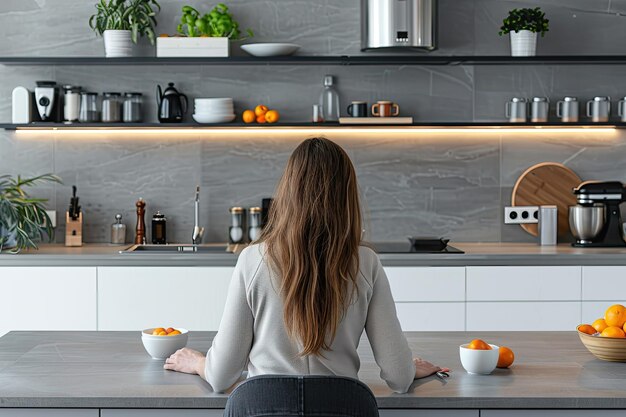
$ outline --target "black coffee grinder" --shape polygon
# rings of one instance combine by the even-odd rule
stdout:
[[[621,247],[626,246],[622,224],[619,205],[626,200],[626,189],[622,183],[618,181],[601,182],[599,181],[585,181],[572,190],[575,195],[576,195],[578,206],[603,208],[603,217],[604,221],[601,230],[592,239],[582,239],[577,235],[576,226],[574,223],[572,210],[570,210],[570,227],[574,236],[579,239],[572,245],[576,247]],[[576,205],[570,208],[575,209]]]

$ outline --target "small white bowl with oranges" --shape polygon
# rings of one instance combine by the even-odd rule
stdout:
[[[591,324],[580,324],[577,328],[579,337],[584,346],[596,357],[603,360],[619,362],[626,362],[626,307],[620,304],[616,304],[609,307],[605,312],[605,316],[596,320]]]
[[[475,339],[468,343],[459,346],[461,364],[468,373],[475,374],[487,375],[492,373],[496,367],[501,368],[507,368],[511,366],[514,360],[514,354],[512,350],[507,347],[500,347],[496,345],[490,344],[480,339]]]
[[[174,353],[178,350],[183,348],[187,345],[188,337],[188,329],[170,327],[166,328],[160,327],[156,328],[150,328],[142,331],[142,342],[146,351],[153,359],[164,360]]]

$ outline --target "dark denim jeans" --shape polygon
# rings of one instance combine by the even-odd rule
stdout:
[[[224,417],[285,417],[300,416],[331,417],[379,417],[378,410],[375,397],[366,385],[355,379],[331,376],[297,376],[266,375],[251,378],[244,382],[233,391],[227,402]]]

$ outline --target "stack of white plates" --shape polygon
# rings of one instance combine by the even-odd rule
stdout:
[[[195,110],[193,116],[194,120],[199,123],[225,123],[233,121],[235,118],[233,99],[231,98],[196,98],[194,102]]]

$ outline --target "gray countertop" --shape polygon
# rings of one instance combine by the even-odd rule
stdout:
[[[464,266],[487,265],[626,265],[626,248],[574,248],[567,244],[555,246],[541,246],[530,243],[474,243],[456,242],[450,244],[466,252],[462,254],[445,253],[427,254],[380,254],[381,262],[386,266]],[[16,255],[5,253],[0,254],[0,267],[5,266],[234,266],[238,257],[231,253],[187,254],[120,254],[119,250],[128,247],[98,244],[88,244],[77,248],[68,248],[62,245],[42,245],[39,250],[29,250]]]
[[[445,382],[433,377],[416,381],[408,394],[393,394],[378,377],[379,370],[375,363],[368,343],[364,340],[359,350],[362,359],[360,377],[373,391],[381,408],[560,408],[590,408],[615,409],[626,408],[626,391],[623,387],[626,376],[626,364],[600,361],[586,351],[574,331],[570,332],[446,333],[406,333],[414,354],[454,370]],[[139,408],[223,408],[228,395],[213,393],[209,385],[197,376],[162,370],[162,361],[152,360],[144,351],[138,332],[12,332],[0,338],[0,407]],[[516,354],[516,361],[511,369],[495,371],[491,376],[469,375],[460,366],[457,346],[479,336],[491,343],[512,347]],[[214,332],[191,332],[188,346],[203,351],[209,348]]]

